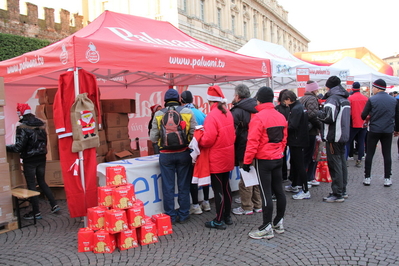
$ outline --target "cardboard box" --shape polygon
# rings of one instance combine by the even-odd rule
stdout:
[[[0,106],[4,106],[6,105],[5,102],[5,94],[4,79],[3,77],[0,77]]]
[[[133,99],[108,99],[106,100],[101,100],[102,112],[105,113],[135,113],[136,108],[135,107],[135,100]]]
[[[10,182],[11,188],[21,187],[25,188],[26,186],[26,181],[23,174],[22,169],[22,164],[21,162],[19,153],[7,152],[7,160],[9,167]]]
[[[53,104],[56,92],[57,92],[57,88],[50,88],[46,89],[42,89],[37,91],[37,97],[39,100],[39,104]]]
[[[47,160],[60,160],[59,154],[58,139],[58,135],[56,134],[48,134],[47,137],[47,142],[48,140],[47,147],[47,154],[46,156]]]
[[[0,163],[0,193],[8,191],[12,190],[11,189],[11,182],[10,177],[9,164],[7,163]]]
[[[127,113],[104,113],[103,116],[103,122],[105,126],[105,128],[116,127],[127,127],[129,122],[129,118]]]
[[[14,216],[13,215],[13,207],[11,191],[0,192],[0,223],[7,222],[11,222]]]
[[[140,157],[140,151],[138,150],[124,150],[124,151],[116,153],[115,152],[115,156],[119,159],[127,159]]]
[[[44,120],[48,119],[52,119],[53,117],[53,105],[45,104],[41,104],[36,106],[35,116],[39,118]]]
[[[2,106],[0,106],[0,135],[5,135],[5,120],[4,107]]]
[[[105,156],[97,156],[96,158],[97,164],[104,163],[105,161]]]
[[[52,161],[47,161],[46,163],[45,180],[49,187],[63,187],[64,185],[60,163],[60,161],[59,160],[56,160]]]
[[[106,128],[105,132],[107,141],[109,141],[124,140],[129,139],[128,128],[126,127],[116,127],[114,128]]]
[[[6,147],[5,140],[5,135],[0,135],[0,163],[6,163],[7,161]]]
[[[109,150],[113,149],[116,152],[120,152],[126,150],[130,150],[131,148],[131,140],[129,139],[125,139],[127,140],[122,140],[112,141],[108,142],[108,148]]]
[[[64,187],[54,187],[50,188],[56,200],[66,200],[66,195]]]
[[[108,151],[108,145],[106,139],[106,135],[104,130],[101,130],[97,132],[99,136],[100,146],[98,147],[96,147],[96,152],[98,156],[105,156]]]
[[[48,134],[54,134],[56,133],[55,128],[54,120],[52,119],[48,119],[44,121],[46,124],[46,129]]]

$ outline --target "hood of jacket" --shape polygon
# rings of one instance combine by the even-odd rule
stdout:
[[[37,127],[41,128],[43,127],[44,129],[45,124],[42,120],[34,116],[25,116],[19,121],[21,124],[20,126],[24,127],[24,126],[36,128]]]
[[[250,113],[255,113],[259,112],[255,109],[255,107],[257,104],[257,103],[256,99],[252,98],[247,98],[243,99],[233,105],[232,109],[237,108],[243,109],[244,110]]]
[[[348,91],[345,90],[342,86],[343,85],[339,85],[332,88],[324,95],[323,99],[327,99],[329,97],[333,95],[337,95],[341,96],[345,98],[348,98],[350,96]]]

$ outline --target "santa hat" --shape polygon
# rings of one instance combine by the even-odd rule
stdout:
[[[20,115],[20,117],[25,115],[28,114],[32,113],[31,111],[31,107],[27,104],[22,103],[21,105],[21,103],[17,103],[17,113],[19,117]]]
[[[150,109],[153,114],[155,113],[158,107],[162,107],[160,106],[162,105],[156,104],[152,106],[151,105]]]
[[[92,112],[88,110],[85,110],[80,112],[82,115],[87,114],[91,114]]]
[[[225,98],[223,93],[221,89],[218,85],[214,85],[209,87],[207,93],[207,100],[210,101],[218,102],[227,103],[227,99]]]

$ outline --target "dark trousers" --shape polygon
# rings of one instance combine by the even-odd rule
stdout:
[[[348,174],[346,161],[345,154],[345,143],[327,142],[326,144],[327,158],[328,166],[332,181],[331,188],[332,186],[332,191],[335,196],[341,197],[346,192],[346,188],[348,180]]]
[[[308,192],[307,175],[304,162],[304,148],[302,147],[294,147],[290,146],[290,163],[291,165],[290,174],[293,178],[292,187],[298,186],[302,186],[302,189],[304,193]]]
[[[198,184],[191,184],[190,187],[190,191],[192,202],[192,204],[198,204],[198,191],[199,189]],[[203,193],[204,197],[204,200],[209,200],[209,186],[202,186]]]
[[[356,137],[357,139],[358,159],[358,160],[362,160],[363,156],[364,156],[365,146],[365,142],[367,130],[366,128],[355,128],[351,127],[350,132],[350,138],[346,145],[346,158],[347,160],[351,147],[352,149],[351,145],[353,145],[353,141]]]
[[[313,157],[316,141],[316,135],[309,135],[309,146],[304,148],[304,163],[307,174],[307,180],[310,181],[314,179],[315,175],[316,167],[316,163],[313,159]]]
[[[230,184],[229,183],[229,178],[230,172],[226,172],[224,173],[219,173],[211,174],[211,183],[214,193],[215,204],[216,210],[216,221],[221,222],[225,217],[230,216],[232,200]]]
[[[56,201],[50,189],[45,181],[45,173],[46,161],[33,162],[29,162],[23,163],[23,170],[27,185],[29,190],[37,191],[36,186],[36,181],[39,186],[50,203],[51,207],[56,206]],[[37,196],[31,198],[33,213],[36,214],[40,212],[39,207],[39,200]]]
[[[275,218],[273,224],[275,225],[284,217],[286,205],[286,199],[285,194],[283,190],[282,183],[282,171],[283,159],[273,160],[262,160],[258,159],[256,163],[257,163],[258,176],[261,193],[262,202],[263,222],[262,226],[258,229],[263,230],[270,223],[272,222],[273,209],[272,192],[275,194],[277,202],[276,203],[277,210]]]
[[[370,177],[371,172],[372,160],[376,150],[377,143],[380,141],[384,163],[384,178],[390,178],[391,176],[392,159],[391,156],[392,133],[380,133],[368,132],[367,137],[367,150],[365,162],[365,177]]]

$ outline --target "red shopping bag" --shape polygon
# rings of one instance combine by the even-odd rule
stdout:
[[[315,176],[316,181],[323,182],[332,182],[332,180],[329,171],[327,161],[319,161],[317,165]]]

